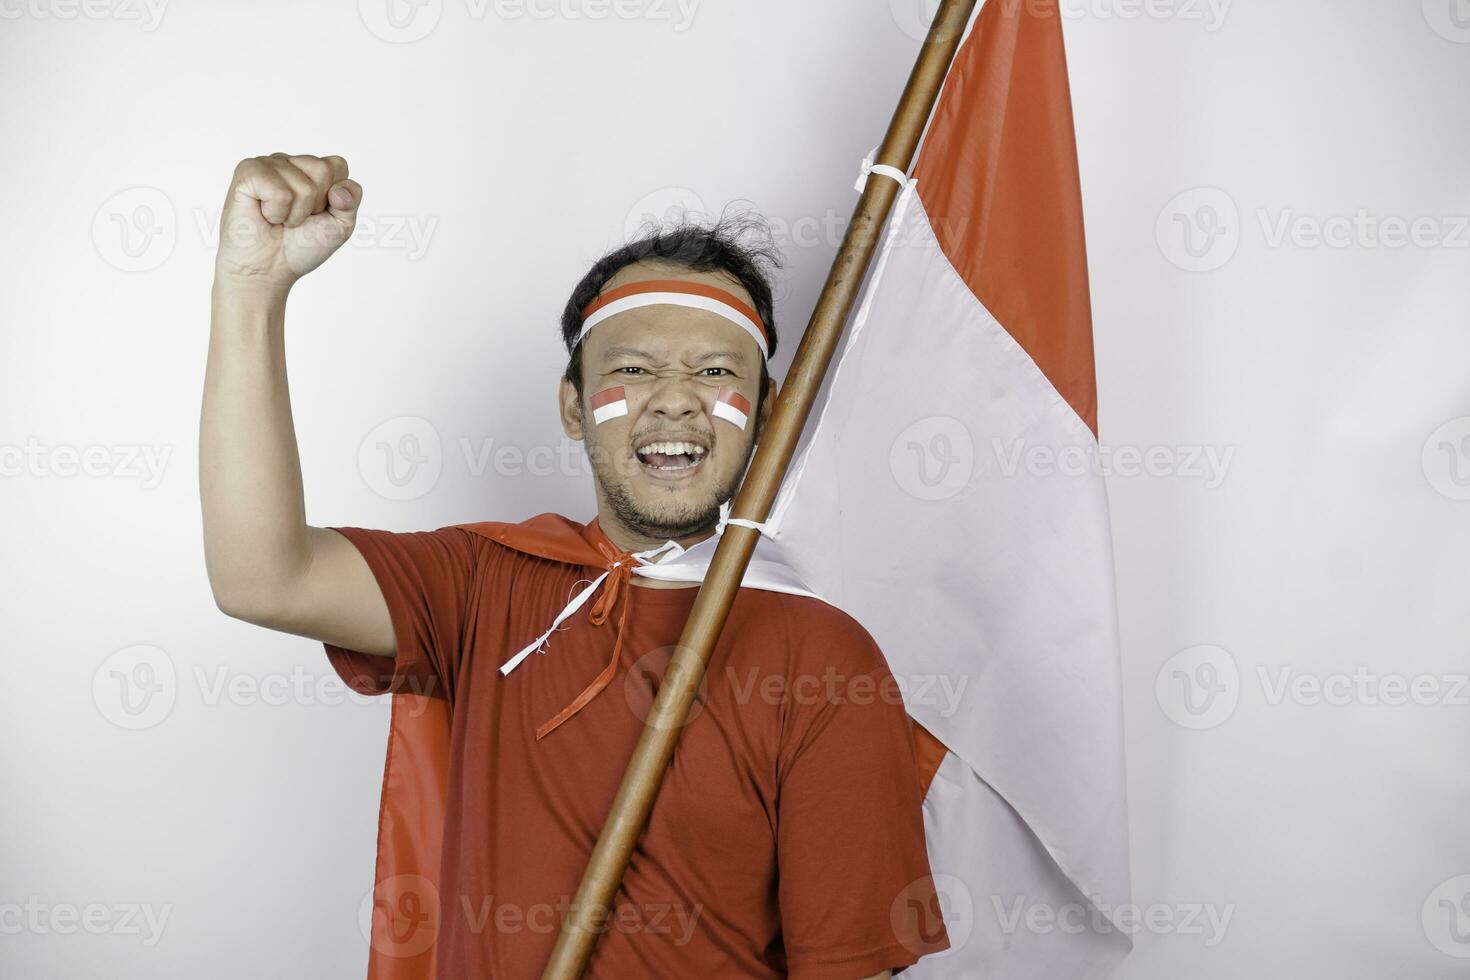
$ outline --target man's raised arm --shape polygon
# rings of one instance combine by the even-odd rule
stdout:
[[[306,525],[301,473],[288,393],[284,343],[285,301],[294,282],[324,262],[352,233],[363,192],[342,157],[275,154],[243,160],[234,171],[223,208],[212,295],[211,329],[200,423],[200,485],[206,568],[218,608],[235,618],[372,654],[393,656],[396,642],[386,603],[366,560],[346,538],[334,531]]]

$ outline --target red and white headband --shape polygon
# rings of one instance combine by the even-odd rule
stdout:
[[[764,359],[769,357],[769,345],[764,325],[758,313],[732,293],[717,286],[683,280],[654,279],[626,284],[603,293],[582,309],[583,322],[578,337],[579,343],[595,325],[621,312],[650,305],[679,305],[708,311],[724,317],[744,329],[756,342]]]

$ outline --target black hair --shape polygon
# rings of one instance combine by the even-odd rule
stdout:
[[[561,317],[561,333],[569,358],[564,377],[573,384],[580,400],[584,392],[581,365],[582,344],[578,339],[583,320],[581,310],[600,294],[606,283],[622,268],[640,261],[668,264],[697,272],[722,271],[741,284],[750,295],[767,332],[769,357],[762,360],[759,393],[755,410],[757,419],[771,383],[766,363],[777,351],[777,333],[772,299],[771,272],[782,265],[782,255],[773,238],[767,220],[759,214],[727,208],[716,220],[707,225],[686,212],[669,224],[645,220],[634,239],[599,258],[574,288]]]

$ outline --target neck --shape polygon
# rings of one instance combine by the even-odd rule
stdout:
[[[669,538],[657,538],[641,534],[626,527],[613,515],[604,511],[599,513],[597,519],[600,529],[615,546],[623,551],[636,552],[651,550],[664,544]],[[713,525],[705,529],[686,535],[673,538],[680,547],[687,548],[714,535],[715,529]]]

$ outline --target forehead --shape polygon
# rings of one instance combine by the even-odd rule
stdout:
[[[601,322],[589,332],[584,343],[584,352],[588,358],[602,358],[613,348],[636,347],[663,358],[705,353],[716,348],[737,351],[752,367],[761,361],[760,349],[746,331],[726,318],[707,310],[669,304],[657,304],[623,311]],[[639,262],[623,267],[603,285],[600,294],[627,284],[656,279],[672,279],[715,286],[728,291],[746,305],[754,307],[754,301],[749,292],[734,278],[717,270],[697,273],[681,267]]]

